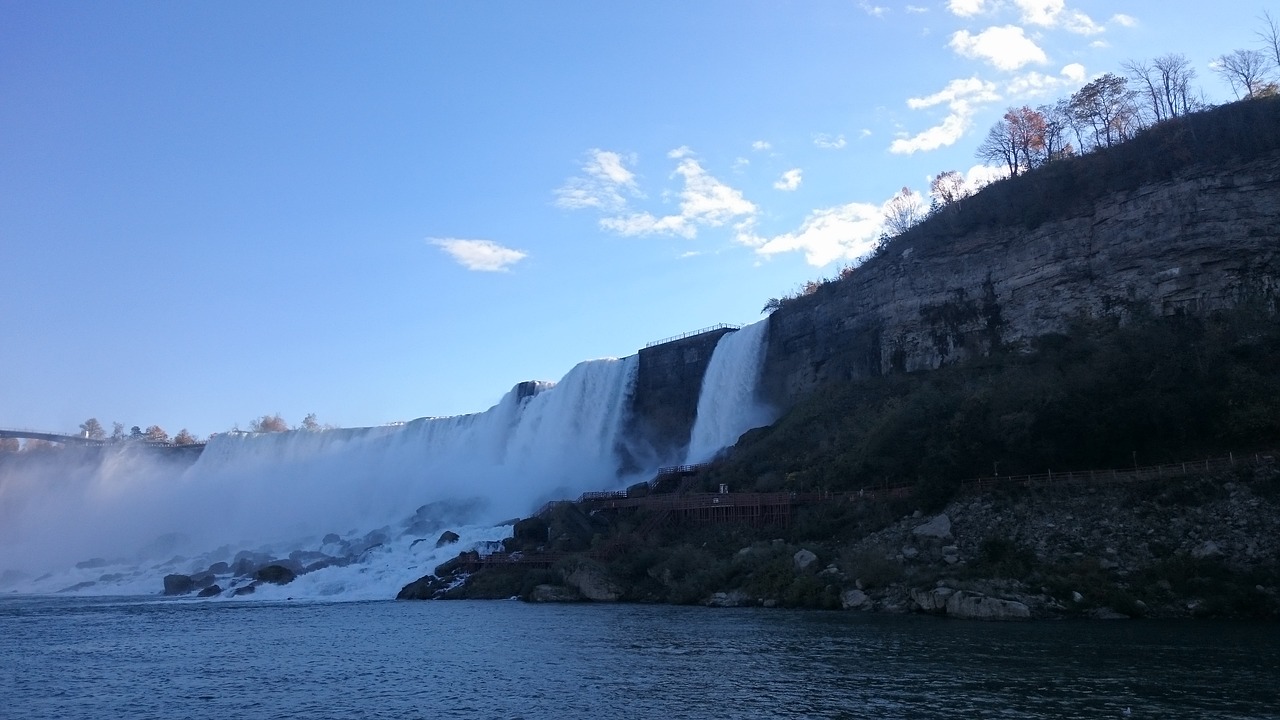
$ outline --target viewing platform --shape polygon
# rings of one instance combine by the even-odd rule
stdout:
[[[711,326],[655,341],[650,342],[645,345],[645,349],[676,342],[701,335],[722,331],[728,332],[740,330],[742,326],[738,325],[721,323],[716,325]]]

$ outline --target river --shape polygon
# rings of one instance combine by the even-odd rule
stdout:
[[[535,605],[516,602],[273,602],[7,596],[0,603],[0,717],[25,718],[608,718],[1120,718],[1128,708],[1132,718],[1280,718],[1280,627],[1274,624],[1128,621],[989,623],[848,613],[621,605]]]

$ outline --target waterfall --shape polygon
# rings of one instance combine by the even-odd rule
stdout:
[[[393,597],[400,585],[432,570],[435,536],[451,528],[473,543],[487,543],[509,535],[510,527],[495,527],[495,522],[528,514],[541,502],[619,483],[616,449],[635,381],[638,357],[581,362],[558,383],[521,383],[486,412],[375,427],[275,433],[229,433],[213,437],[194,464],[180,466],[143,447],[53,452],[45,462],[0,463],[0,588],[52,593],[73,584],[89,593],[158,592],[162,574],[196,572],[248,550],[278,557],[324,552],[323,546],[360,549],[360,567],[331,567],[303,576],[287,587],[292,597],[309,587],[319,595]],[[32,581],[36,574],[75,563],[78,569]],[[467,547],[451,547],[448,557]]]
[[[745,431],[771,423],[775,418],[773,410],[759,400],[757,391],[766,346],[768,318],[722,336],[717,344],[703,379],[686,462],[690,464],[704,462],[712,458],[723,449],[734,444]]]

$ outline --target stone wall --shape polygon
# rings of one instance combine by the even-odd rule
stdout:
[[[1025,347],[1032,338],[1063,330],[1073,316],[1121,315],[1142,306],[1158,314],[1209,312],[1249,300],[1265,302],[1274,310],[1280,295],[1280,153],[1275,153],[1227,168],[1191,168],[1172,179],[1112,194],[1075,215],[1045,223],[1033,229],[998,225],[948,237],[944,231],[904,235],[862,266],[848,279],[826,284],[814,294],[785,302],[772,316],[762,389],[769,400],[785,407],[824,382],[894,372],[929,369],[1000,346]]]
[[[639,468],[680,463],[689,443],[704,375],[719,339],[732,329],[723,328],[642,349],[638,352],[639,363],[634,396],[625,436],[629,446],[621,450],[629,464]]]

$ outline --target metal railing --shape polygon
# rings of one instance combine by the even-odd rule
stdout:
[[[739,325],[721,323],[719,324],[681,334],[660,340],[651,342],[645,345],[645,349],[673,342],[703,334],[720,330],[727,329],[733,331],[739,330],[743,326]]]

